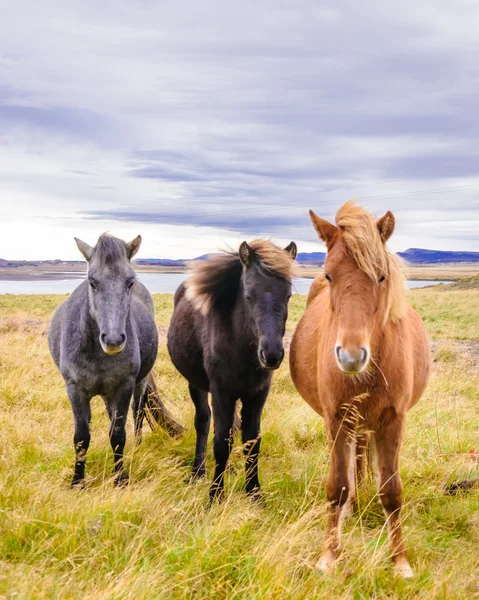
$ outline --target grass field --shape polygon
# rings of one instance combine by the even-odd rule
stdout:
[[[429,289],[410,292],[410,300],[422,316],[433,342],[434,372],[423,400],[411,411],[402,454],[405,534],[416,576],[410,581],[397,580],[392,574],[382,511],[371,481],[361,495],[359,512],[345,523],[345,551],[335,574],[324,576],[315,571],[326,526],[325,484],[327,473],[327,449],[322,421],[293,390],[286,361],[277,374],[265,409],[260,473],[265,499],[264,504],[251,504],[242,490],[244,479],[240,443],[236,443],[227,479],[227,499],[223,504],[207,509],[209,480],[193,485],[187,483],[194,450],[193,412],[184,381],[170,364],[165,346],[165,334],[172,308],[171,295],[155,295],[161,346],[155,370],[169,407],[186,426],[186,434],[179,439],[171,439],[163,432],[146,432],[142,446],[134,447],[129,422],[128,461],[131,485],[125,489],[113,488],[107,418],[101,399],[93,399],[92,440],[87,460],[87,488],[81,491],[69,490],[73,464],[73,424],[64,384],[49,355],[46,335],[51,314],[64,296],[0,296],[0,598],[87,598],[104,599],[182,598],[255,599],[470,598],[479,597],[479,491],[448,497],[442,486],[458,479],[479,477],[478,464],[471,459],[470,450],[479,448],[479,291],[437,293]],[[291,333],[304,308],[305,297],[294,296],[287,331]],[[212,454],[209,446],[208,476],[212,473]]]

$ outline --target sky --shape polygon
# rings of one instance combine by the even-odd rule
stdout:
[[[479,4],[473,0],[337,1],[333,2],[265,0],[85,1],[44,0],[41,4],[17,0],[0,8],[0,257],[12,259],[80,259],[73,235],[93,244],[104,230],[127,240],[141,233],[143,241],[138,257],[189,258],[262,235],[285,245],[295,239],[301,252],[324,250],[309,221],[308,208],[330,221],[343,202],[353,197],[378,217],[392,209],[398,225],[389,245],[395,250],[417,247],[445,250],[479,250]]]

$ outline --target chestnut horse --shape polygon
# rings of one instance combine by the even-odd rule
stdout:
[[[356,482],[362,478],[365,450],[369,439],[375,452],[378,469],[379,493],[387,519],[390,547],[396,571],[405,578],[412,576],[401,529],[400,512],[402,501],[402,485],[399,472],[399,453],[405,427],[407,411],[417,403],[426,387],[430,370],[430,355],[427,337],[420,316],[406,303],[403,279],[398,260],[385,246],[394,229],[395,219],[390,211],[377,221],[364,209],[349,201],[336,214],[336,226],[310,212],[312,224],[328,248],[323,275],[319,276],[311,287],[305,312],[292,339],[290,354],[291,375],[296,388],[307,403],[324,418],[330,452],[330,469],[327,485],[327,496],[330,506],[327,536],[317,568],[325,572],[332,568],[339,553],[341,516],[356,498]]]

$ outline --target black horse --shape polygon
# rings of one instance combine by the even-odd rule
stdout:
[[[224,488],[224,473],[232,445],[232,429],[237,399],[242,400],[242,437],[246,462],[246,492],[259,497],[258,458],[260,447],[260,418],[269,390],[273,370],[279,367],[284,357],[283,340],[297,247],[293,241],[283,250],[267,240],[256,240],[250,243],[242,242],[238,252],[224,253],[196,264],[191,278],[179,287],[174,298],[175,307],[168,334],[168,348],[172,361],[181,374],[188,380],[191,397],[196,409],[195,422],[197,437],[195,458],[193,468],[193,479],[205,475],[205,456],[211,416],[207,393],[211,391],[214,422],[214,452],[216,467],[210,494],[211,498],[222,497]]]

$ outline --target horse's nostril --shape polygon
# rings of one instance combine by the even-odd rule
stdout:
[[[362,349],[361,362],[364,363],[366,362],[367,358],[367,352],[366,348],[363,347]]]
[[[261,349],[260,352],[260,356],[263,361],[266,362],[266,357],[265,353],[263,349]]]
[[[101,333],[100,338],[103,345],[110,347],[120,347],[125,343],[126,339],[126,334],[121,333],[113,334]]]
[[[341,361],[341,346],[337,345],[335,349],[336,351],[336,355],[339,361]]]

